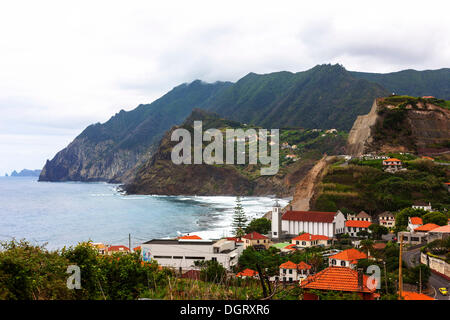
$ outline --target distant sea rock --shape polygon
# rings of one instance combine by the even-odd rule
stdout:
[[[15,170],[11,173],[11,177],[39,177],[41,170],[39,169],[32,170],[26,169],[24,169],[19,172],[19,173]],[[4,176],[8,176],[7,174]]]

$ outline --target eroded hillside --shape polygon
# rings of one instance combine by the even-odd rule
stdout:
[[[448,101],[431,98],[417,98],[405,96],[393,96],[389,97],[376,99],[369,114],[357,118],[349,134],[347,152],[355,157],[367,153],[380,153],[407,152],[417,154],[438,154],[450,151],[450,106]]]

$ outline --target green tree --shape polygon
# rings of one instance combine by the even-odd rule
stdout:
[[[47,251],[44,246],[35,246],[24,240],[19,241],[13,240],[9,242],[1,242],[0,247],[0,299],[17,300],[38,300],[61,299],[73,299],[73,290],[69,290],[66,285],[66,280],[68,276],[66,272],[69,262],[55,251],[51,252]]]
[[[241,203],[241,202],[239,195],[236,199],[236,205],[234,209],[234,213],[232,226],[236,237],[242,237],[246,226],[247,220],[244,210]]]
[[[368,239],[364,240],[361,240],[360,242],[360,246],[361,250],[367,254],[367,256],[369,256],[369,252],[373,252],[373,241]]]
[[[431,223],[438,224],[436,225],[442,226],[446,225],[448,223],[448,219],[446,215],[443,213],[435,211],[436,212],[431,212],[427,213],[422,216],[423,222],[424,224]]]
[[[396,221],[395,222],[395,232],[401,231],[405,230],[408,224],[408,218],[416,216],[421,217],[428,212],[425,212],[427,211],[420,209],[407,208],[400,210],[395,216]]]
[[[206,260],[208,261],[203,261],[199,264],[201,267],[201,278],[206,281],[220,283],[225,281],[226,277],[226,270],[219,262],[211,260]]]
[[[389,230],[384,226],[376,224],[373,224],[369,226],[369,230],[371,231],[373,239],[379,240],[383,237],[381,236],[384,235],[388,234]]]
[[[258,219],[254,219],[246,226],[245,230],[246,233],[257,232],[261,234],[267,234],[270,232],[271,228],[271,221],[265,218],[256,218]]]
[[[100,282],[102,277],[99,261],[99,255],[96,249],[91,246],[89,242],[82,242],[75,246],[76,247],[63,248],[61,254],[64,257],[72,264],[74,264],[80,267],[81,279],[81,289],[75,291],[74,289],[77,299],[94,299],[101,298]]]
[[[427,265],[421,264],[419,265],[407,270],[406,274],[404,278],[404,282],[406,283],[419,285],[420,281],[422,282],[422,289],[428,282],[429,278],[431,274],[431,270],[430,269]]]

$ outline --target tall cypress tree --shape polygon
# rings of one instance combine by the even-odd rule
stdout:
[[[241,202],[239,195],[236,199],[236,205],[234,209],[234,214],[233,221],[232,225],[235,236],[241,238],[244,234],[245,236],[244,228],[246,227],[247,219],[243,208]]]

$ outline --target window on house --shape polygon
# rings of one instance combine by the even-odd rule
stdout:
[[[346,266],[346,262],[345,261],[341,261],[341,266]]]
[[[213,261],[217,261],[217,257],[212,257],[211,260]]]
[[[292,274],[292,269],[289,269],[289,274]]]
[[[336,265],[336,260],[334,259],[332,259],[331,263],[332,261],[332,265]]]

